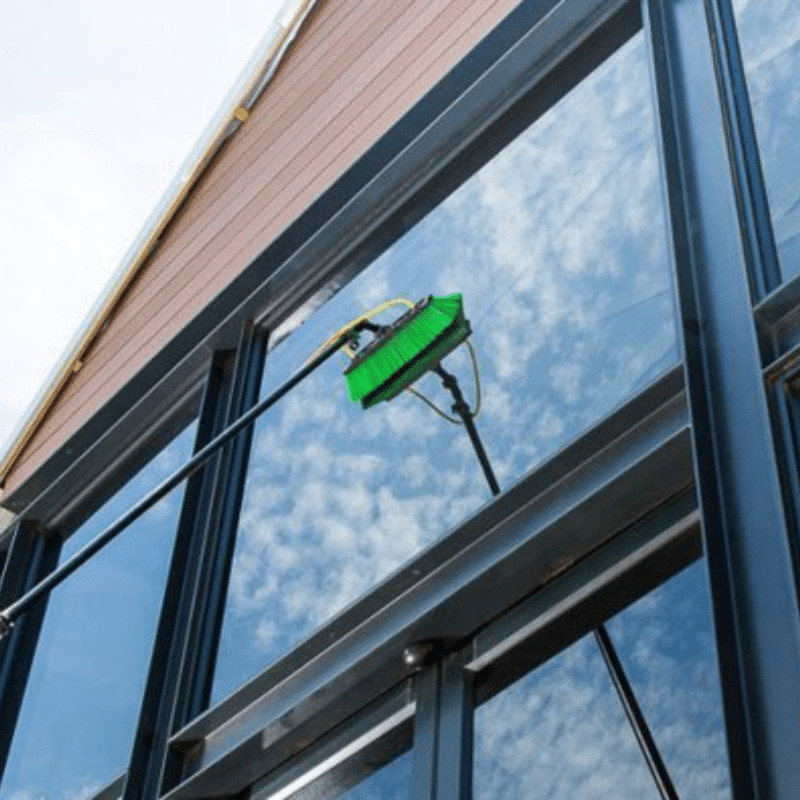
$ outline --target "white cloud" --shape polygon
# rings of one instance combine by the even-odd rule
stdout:
[[[524,795],[530,785],[552,800],[602,796],[625,800],[659,797],[591,637],[585,638],[480,707],[476,717],[475,800]],[[730,796],[720,702],[703,565],[698,563],[632,606],[611,622],[613,638],[680,796],[724,800]]]

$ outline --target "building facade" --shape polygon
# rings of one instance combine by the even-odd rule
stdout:
[[[0,538],[0,610],[11,629],[0,643],[0,799],[379,798],[796,798],[800,781],[800,659],[797,396],[800,290],[800,90],[800,12],[790,0],[487,0],[418,2],[321,0],[301,3],[221,115],[192,168],[134,248],[131,262],[2,462],[3,506],[16,517]],[[388,302],[461,292],[477,357],[460,348],[444,360],[467,398],[500,491],[491,488],[440,378],[431,373],[391,402],[365,410],[347,401],[341,352],[318,364],[312,359],[347,322]],[[393,305],[374,317],[385,325],[400,313]]]

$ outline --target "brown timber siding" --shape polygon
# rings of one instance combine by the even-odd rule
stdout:
[[[161,245],[140,272],[86,356],[81,370],[72,376],[16,462],[5,483],[9,494],[24,482],[244,268],[517,4],[516,0],[323,0],[244,125],[226,145],[167,229]]]

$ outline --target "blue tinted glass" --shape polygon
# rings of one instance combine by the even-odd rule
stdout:
[[[736,18],[764,173],[782,269],[785,278],[800,274],[800,146],[800,86],[796,77],[800,71],[800,4],[795,0],[735,0]]]
[[[478,709],[476,713],[474,800],[539,797],[555,800],[594,797],[622,800],[659,797],[592,638],[588,636]],[[703,563],[699,562],[635,603],[607,625],[681,800],[728,800],[730,793],[721,704]]]
[[[264,392],[276,387],[344,323],[387,299],[462,292],[480,364],[482,404],[477,424],[502,487],[509,485],[677,361],[649,81],[641,36],[621,49],[268,354]],[[261,419],[256,429],[214,689],[218,701],[491,498],[465,429],[447,422],[409,393],[365,411],[348,400],[342,373],[346,356],[326,364]],[[475,403],[472,367],[463,347],[444,361],[457,377],[469,402]],[[432,374],[416,386],[448,414],[452,401]],[[379,319],[389,321],[401,312],[392,309]]]
[[[475,710],[474,800],[509,800],[543,798],[550,800],[575,800],[579,798],[603,798],[609,800],[658,800],[659,796],[632,734],[592,637],[586,637]]]
[[[731,797],[714,635],[711,624],[705,562],[701,560],[635,603],[608,623],[608,627],[681,799],[726,800]]]
[[[176,529],[183,486],[173,491],[52,593],[12,746],[6,774],[0,790],[2,800],[77,800],[89,796],[126,769],[139,710]],[[134,477],[66,542],[61,561],[87,543],[191,455],[194,433],[194,424]]]

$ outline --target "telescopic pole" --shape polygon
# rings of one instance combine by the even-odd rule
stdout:
[[[346,332],[298,371],[275,391],[254,406],[202,448],[188,461],[75,554],[0,613],[0,641],[8,635],[17,619],[68,577],[173,489],[199,469],[223,447],[342,347],[355,337],[361,326],[356,326]]]

